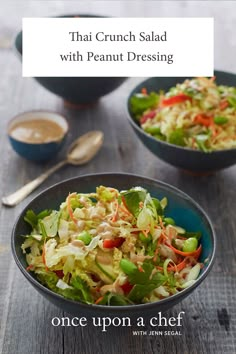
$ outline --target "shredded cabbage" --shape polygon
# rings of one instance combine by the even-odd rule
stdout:
[[[81,194],[72,192],[60,206],[59,211],[53,210],[45,210],[38,214],[28,210],[25,220],[32,226],[32,234],[26,235],[21,247],[28,264],[28,270],[34,272],[41,283],[53,291],[69,299],[90,303],[110,305],[114,304],[123,305],[157,301],[178,292],[194,283],[199,275],[201,267],[198,261],[201,252],[200,237],[200,232],[187,232],[184,228],[177,226],[172,218],[164,215],[164,210],[168,202],[165,196],[162,200],[152,197],[143,187],[134,187],[127,191],[120,192],[116,189],[100,185],[94,193]],[[185,255],[182,248],[184,241],[188,238],[195,238],[199,248]],[[174,226],[167,223],[174,222]]]

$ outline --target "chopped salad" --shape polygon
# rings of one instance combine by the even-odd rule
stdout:
[[[157,139],[176,145],[206,152],[219,150],[236,148],[236,87],[232,87],[216,84],[215,77],[211,78],[199,77],[200,78],[188,79],[181,83],[179,83],[166,92],[160,91],[159,93],[151,92],[149,94],[145,88],[139,93],[132,96],[130,102],[131,111],[140,124],[143,130]]]
[[[149,192],[141,187],[135,187],[125,191],[119,191],[112,187],[98,186],[95,193],[70,193],[60,206],[59,210],[44,210],[37,214],[33,210],[28,210],[24,218],[26,222],[30,224],[32,231],[24,237],[24,241],[21,247],[26,256],[26,260],[28,264],[27,271],[33,272],[39,281],[49,289],[69,299],[89,304],[108,305],[126,305],[153,302],[166,298],[190,286],[196,281],[202,266],[198,261],[202,248],[200,241],[201,233],[195,230],[188,231],[176,224],[174,219],[164,214],[168,202],[166,198],[159,200],[151,196]]]

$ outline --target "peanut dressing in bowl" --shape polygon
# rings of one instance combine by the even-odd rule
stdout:
[[[58,140],[64,136],[64,131],[60,125],[55,122],[51,120],[42,118],[43,119],[37,118],[39,119],[28,120],[17,122],[11,127],[9,132],[10,136],[19,141],[26,142],[26,143],[35,144],[46,143]]]

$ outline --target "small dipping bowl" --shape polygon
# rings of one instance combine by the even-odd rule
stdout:
[[[65,118],[59,114],[53,112],[41,111],[30,111],[19,114],[9,122],[7,130],[9,139],[12,147],[19,155],[29,160],[34,161],[42,162],[53,158],[63,145],[64,143],[69,129],[68,124]],[[39,125],[39,121],[42,121],[42,125],[45,129],[45,135],[42,134],[42,139],[40,139],[38,129]],[[35,122],[35,127],[24,124],[26,122]],[[34,137],[35,141],[32,140],[32,131]],[[46,121],[48,128],[44,126]],[[48,137],[46,137],[46,133],[48,133]],[[51,134],[49,135],[51,129]]]

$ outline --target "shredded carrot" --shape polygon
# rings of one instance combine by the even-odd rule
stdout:
[[[116,209],[111,221],[114,222],[118,220],[119,216],[118,212],[119,208],[119,204],[117,202],[116,204]]]
[[[126,210],[122,210],[125,211],[127,214],[132,215],[128,209],[126,204],[124,196],[122,196],[122,199],[123,205],[125,209]]]
[[[45,270],[48,271],[49,270],[46,264],[46,259],[45,255],[46,251],[45,248],[45,244],[43,245],[42,258],[43,263],[45,266]]]
[[[132,215],[129,211],[125,209],[121,206],[119,206],[120,210],[127,215]]]
[[[103,300],[104,296],[102,296],[98,298],[95,302],[95,304],[99,304],[99,302]]]
[[[216,127],[216,125],[212,125],[211,128],[213,137],[216,137],[218,134],[219,136],[219,133],[223,130],[219,128],[221,127]]]
[[[147,238],[148,236],[149,231],[150,233],[150,229],[146,229],[148,230],[144,230],[142,231],[145,237]]]
[[[143,208],[144,204],[141,200],[139,203],[139,207],[142,208]]]
[[[75,193],[71,193],[73,194],[69,194],[67,198],[67,210],[69,214],[71,220],[77,225],[77,221],[74,216],[73,214],[73,210],[71,206],[71,197],[75,196],[77,194]]]
[[[188,238],[178,235],[177,234],[177,239],[184,240],[186,240]]]
[[[157,244],[158,245],[160,245],[164,237],[164,234],[162,233],[159,238]]]
[[[147,95],[147,89],[146,88],[142,88],[141,91],[141,92],[143,95]]]
[[[140,266],[139,265],[138,269],[140,272],[144,272],[144,269]]]
[[[111,192],[115,192],[115,194],[118,198],[119,193],[118,192],[115,188],[111,188],[111,186],[109,189]]]
[[[219,105],[220,109],[222,110],[226,109],[229,105],[228,101],[226,100],[222,100]]]
[[[191,252],[185,252],[181,251],[174,247],[170,244],[165,244],[170,248],[177,254],[184,256],[192,256],[196,259],[200,256],[202,248],[201,244],[196,251]]]
[[[32,269],[33,267],[34,269],[34,265],[30,264],[26,269],[28,271]]]
[[[159,251],[159,246],[161,243],[164,237],[164,236],[165,235],[161,234],[157,242],[157,246],[155,252],[154,251],[154,256],[153,261],[155,262],[157,260],[157,256]]]
[[[186,258],[184,258],[181,262],[176,265],[170,266],[167,267],[168,272],[169,271],[173,271],[178,272],[185,268],[186,264]],[[163,267],[159,266],[155,267],[159,270],[163,271]]]
[[[161,227],[164,231],[166,229],[164,225],[161,217],[159,215],[159,222],[161,226]]]

